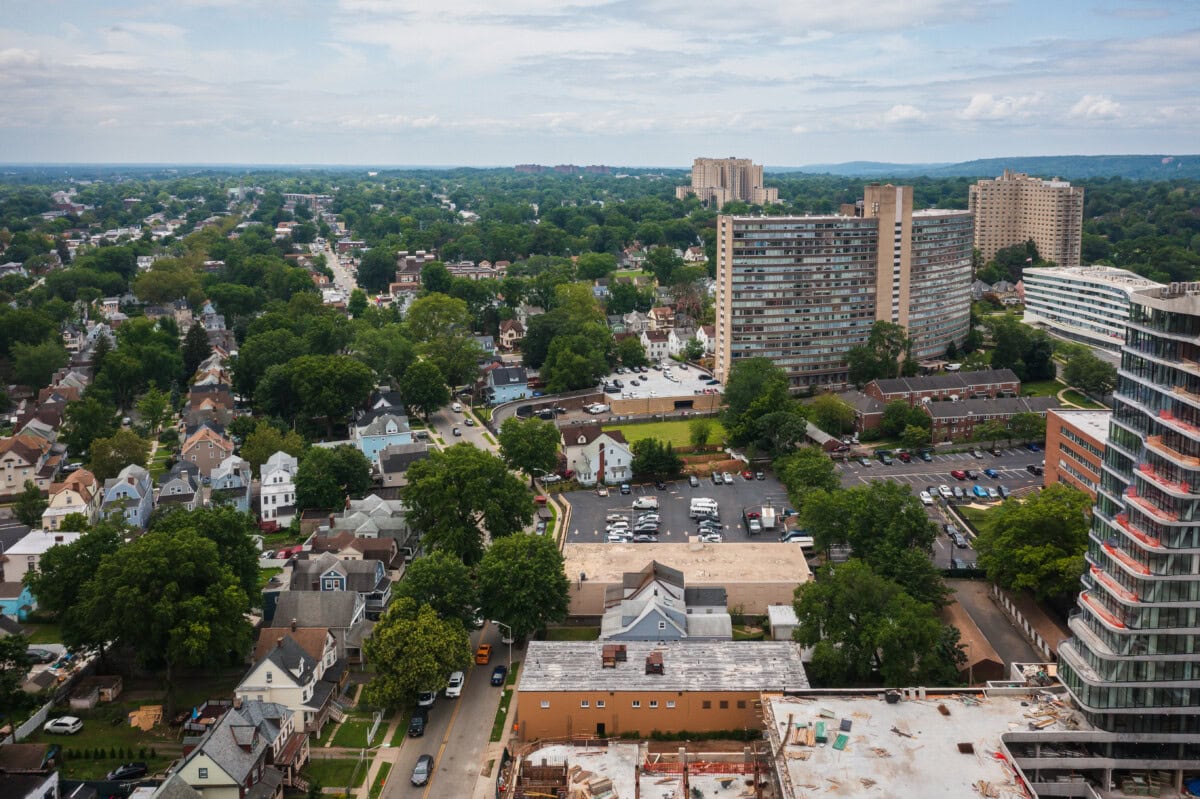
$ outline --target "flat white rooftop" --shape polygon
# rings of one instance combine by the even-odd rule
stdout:
[[[1055,409],[1051,412],[1087,434],[1102,442],[1106,439],[1109,428],[1109,423],[1112,417],[1112,411],[1076,410]]]
[[[1028,285],[1029,278],[1068,279],[1116,287],[1129,291],[1163,285],[1130,271],[1116,267],[1102,266],[1053,267],[1031,267],[1023,270],[1023,277]]]
[[[1039,704],[1033,689],[1010,695],[984,695],[927,694],[927,699],[911,699],[888,705],[882,695],[822,695],[803,697],[770,697],[764,704],[764,717],[775,753],[782,749],[780,776],[785,798],[885,795],[891,799],[958,799],[981,795],[975,786],[982,780],[997,791],[986,795],[1004,799],[1024,797],[1011,768],[998,754],[1003,752],[1000,736],[1011,731],[1029,731],[1031,723],[1045,724],[1045,730],[1067,730],[1067,722],[1087,727],[1081,716],[1068,707]],[[806,726],[824,722],[828,742],[811,746],[794,743]],[[847,736],[843,749],[834,749],[839,733]],[[793,731],[787,744],[782,744],[790,717]],[[850,730],[840,732],[847,721]]]

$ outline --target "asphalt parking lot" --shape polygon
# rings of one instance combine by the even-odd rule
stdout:
[[[668,362],[669,368],[665,370],[647,367],[645,373],[609,374],[602,382],[607,384],[619,379],[622,384],[621,390],[615,393],[606,393],[606,398],[635,398],[685,396],[700,392],[721,392],[721,386],[708,385],[707,381],[711,379],[708,373],[693,366],[683,368],[682,364]]]
[[[765,472],[765,480],[747,480],[736,474],[732,485],[714,485],[709,479],[701,479],[699,487],[691,487],[686,479],[668,482],[664,491],[657,491],[653,484],[632,486],[632,495],[621,495],[617,487],[610,488],[608,497],[599,497],[594,490],[569,492],[562,495],[571,505],[572,509],[567,538],[567,543],[603,543],[605,539],[606,516],[611,513],[632,514],[632,501],[642,495],[658,496],[660,520],[659,543],[686,543],[689,536],[695,534],[696,526],[690,518],[690,500],[694,497],[708,497],[717,501],[725,542],[767,542],[777,540],[777,532],[751,537],[747,534],[742,516],[742,507],[773,505],[779,514],[790,505],[782,485],[771,472]]]
[[[932,463],[915,458],[908,464],[896,459],[888,466],[873,458],[869,467],[860,465],[857,461],[847,461],[838,465],[843,487],[865,484],[875,480],[886,480],[908,484],[913,487],[915,493],[931,485],[960,485],[969,491],[974,482],[986,487],[1003,485],[1011,489],[1042,484],[1043,478],[1032,474],[1026,469],[1029,464],[1043,464],[1045,452],[1034,452],[1021,448],[1001,449],[999,457],[983,452],[983,459],[977,459],[969,452],[934,454]],[[950,475],[951,470],[969,470],[981,473],[977,480],[958,481]],[[992,468],[999,472],[999,478],[990,478],[982,475],[983,469]]]

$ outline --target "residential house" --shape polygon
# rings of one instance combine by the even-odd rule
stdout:
[[[91,525],[99,516],[102,497],[101,484],[89,470],[81,468],[72,472],[61,481],[51,485],[49,503],[41,518],[43,528],[52,531],[61,529],[62,518],[75,512],[84,515]]]
[[[360,594],[354,591],[296,591],[275,589],[263,591],[263,615],[267,624],[273,624],[277,621],[287,624],[294,622],[300,627],[326,627],[334,637],[339,658],[344,658],[352,664],[363,662],[362,644],[369,632],[370,626],[366,618],[366,602]]]
[[[260,503],[259,514],[262,521],[273,521],[283,528],[290,525],[295,515],[296,492],[295,477],[298,470],[298,459],[281,451],[273,454],[260,469]]]
[[[413,443],[413,437],[407,416],[393,409],[387,408],[368,412],[353,423],[353,438],[355,446],[372,462],[377,462],[380,451],[387,446]]]
[[[336,661],[336,644],[326,629],[324,643],[329,644],[321,657],[314,657],[289,634],[278,637],[254,663],[233,692],[235,697],[245,702],[254,701],[280,704],[294,713],[304,733],[319,736],[330,715],[339,690],[338,674],[345,675],[345,668],[337,669],[331,675],[336,679],[324,680],[326,672]],[[334,662],[326,662],[325,653],[334,658]]]
[[[707,263],[707,258],[704,252],[704,248],[700,246],[693,246],[688,248],[683,255],[683,260],[687,263]]]
[[[63,463],[66,448],[55,445],[41,437],[30,435],[17,435],[0,439],[0,499],[11,499],[22,492],[27,481],[33,482],[43,494],[47,494]]]
[[[649,329],[649,319],[647,315],[635,310],[625,314],[623,318],[625,328],[625,332],[639,335]]]
[[[419,546],[419,536],[408,527],[406,516],[406,509],[402,501],[385,499],[375,494],[371,494],[360,500],[350,500],[341,516],[330,517],[327,534],[332,536],[346,531],[360,538],[395,539],[401,555],[410,560]]]
[[[104,486],[101,513],[106,518],[120,514],[128,525],[145,529],[153,508],[153,487],[149,472],[144,468],[131,463],[123,469],[117,477],[106,480]]]
[[[971,285],[972,299],[974,301],[981,301],[985,295],[992,292],[992,286],[984,281],[976,279]]]
[[[297,775],[309,759],[308,737],[297,725],[294,712],[283,704],[269,702],[244,701],[223,714],[202,737],[184,737],[182,760],[175,770],[175,775],[198,792],[203,799],[280,799],[286,775]]]
[[[873,430],[879,428],[882,423],[885,404],[875,397],[855,390],[838,393],[837,397],[851,405],[855,411],[855,430],[860,433],[867,430]]]
[[[971,399],[952,402],[927,402],[922,407],[931,418],[931,434],[933,442],[962,441],[973,440],[976,425],[995,420],[1007,423],[1014,416],[1021,413],[1036,413],[1044,418],[1050,409],[1060,407],[1056,397],[1009,397],[992,399]]]
[[[485,390],[489,404],[496,405],[515,400],[524,398],[532,394],[528,388],[528,376],[527,371],[524,367],[516,366],[498,366],[488,372],[485,382]]]
[[[181,448],[181,460],[195,465],[201,475],[207,478],[220,463],[233,454],[234,444],[229,438],[206,425],[202,425],[189,435]]]
[[[250,464],[239,456],[231,455],[219,464],[210,475],[210,498],[213,505],[227,504],[242,512],[249,512],[252,483],[253,479]]]
[[[702,325],[697,329],[696,336],[704,348],[705,355],[711,355],[715,353],[716,341],[715,325]]]
[[[37,571],[42,555],[54,546],[71,544],[78,540],[82,534],[78,532],[65,532],[61,531],[49,532],[35,529],[31,531],[4,553],[5,557],[3,577],[5,581],[11,582],[20,581],[27,572]]]
[[[414,463],[429,457],[429,445],[425,442],[414,442],[409,444],[388,445],[379,451],[375,469],[378,481],[386,488],[402,486],[407,484],[406,475],[407,469]]]
[[[969,372],[950,372],[919,377],[908,377],[873,380],[864,387],[863,392],[886,404],[901,399],[912,406],[936,400],[976,399],[1019,395],[1021,382],[1011,369],[1000,369]]]
[[[19,581],[0,582],[0,614],[24,622],[28,616],[37,606],[36,600],[28,586]]]
[[[696,329],[691,327],[673,327],[668,334],[668,354],[672,356],[678,356],[684,354],[689,342],[696,337]]]
[[[235,415],[235,401],[230,387],[226,384],[216,382],[194,383],[189,390],[188,399],[183,410],[182,417],[188,429],[196,428],[206,424],[214,424],[223,428],[230,424]],[[216,381],[221,379],[210,374],[200,379],[208,381]]]
[[[312,554],[331,553],[343,560],[358,561],[380,561],[390,573],[404,567],[404,558],[400,552],[397,540],[389,537],[373,538],[356,536],[349,531],[344,530],[332,535],[315,535],[308,541]]]
[[[610,294],[609,278],[601,278],[594,281],[592,288],[592,292],[594,297],[601,302],[606,301]]]
[[[182,508],[188,511],[194,510],[202,504],[202,497],[199,478],[195,465],[180,460],[170,471],[163,474],[160,479],[160,487],[157,499],[157,507],[166,509],[175,508]]]
[[[373,621],[378,619],[386,609],[392,598],[392,581],[383,562],[377,560],[343,559],[331,552],[310,553],[308,558],[295,561],[291,571],[290,591],[357,592],[366,602],[366,618]]]
[[[675,320],[675,312],[673,308],[669,306],[659,306],[650,309],[647,315],[648,323],[648,330],[655,331],[668,331],[674,326]]]
[[[723,587],[686,588],[683,573],[652,560],[645,568],[638,572],[624,573],[621,586],[609,586],[606,592],[605,607],[600,636],[602,640],[627,641],[732,640],[732,620],[727,608],[727,593]]]
[[[515,310],[516,320],[528,331],[530,319],[545,313],[544,309],[539,306],[534,306],[522,302]]]
[[[519,320],[513,319],[500,321],[499,330],[499,342],[501,349],[510,351],[516,348],[519,343],[522,342],[525,336],[525,327]]]
[[[627,332],[623,316],[618,314],[611,314],[606,317],[607,324],[614,336],[626,333]]]
[[[496,345],[495,338],[490,335],[475,335],[474,340],[480,349],[484,360],[492,358],[496,353]]]
[[[567,467],[575,472],[575,478],[581,485],[590,486],[600,483],[614,484],[629,480],[632,476],[632,452],[623,434],[619,430],[603,431],[598,423],[573,426],[561,429],[564,457]]]
[[[648,359],[652,362],[664,361],[668,356],[669,348],[669,336],[666,332],[655,330],[646,330],[641,333],[640,339]]]

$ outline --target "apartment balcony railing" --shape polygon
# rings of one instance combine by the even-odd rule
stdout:
[[[1156,415],[1158,420],[1164,423],[1168,426],[1181,432],[1195,436],[1200,436],[1200,428],[1176,416],[1172,411],[1165,409],[1160,409]]]
[[[1172,392],[1177,395],[1184,397],[1196,403],[1200,403],[1200,394],[1192,392],[1181,386],[1176,386],[1172,388]]]
[[[1124,565],[1130,570],[1143,575],[1150,575],[1150,571],[1148,567],[1140,563],[1122,550],[1110,544],[1106,543],[1102,545],[1105,552],[1111,557]]]
[[[1125,513],[1120,513],[1115,518],[1117,525],[1127,532],[1133,537],[1150,548],[1161,548],[1161,540],[1149,535],[1132,524]]]
[[[1160,521],[1168,523],[1179,521],[1179,514],[1157,506],[1146,498],[1135,495],[1127,495],[1128,501],[1142,510],[1152,517]]]
[[[1106,609],[1103,605],[1093,598],[1086,592],[1080,593],[1080,601],[1084,604],[1101,619],[1112,627],[1117,628],[1124,629],[1126,626],[1122,620],[1114,614]]]
[[[1138,472],[1150,482],[1167,491],[1179,494],[1191,494],[1191,488],[1189,483],[1185,481],[1172,481],[1161,475],[1157,471],[1150,463],[1139,463],[1136,468]]]
[[[1169,446],[1164,443],[1162,436],[1156,435],[1146,437],[1146,447],[1168,458],[1193,468],[1200,468],[1200,458],[1185,455]]]
[[[1114,578],[1098,566],[1093,565],[1089,568],[1093,576],[1098,582],[1102,584],[1112,593],[1124,599],[1129,602],[1138,602],[1139,598],[1137,593],[1125,588]]]

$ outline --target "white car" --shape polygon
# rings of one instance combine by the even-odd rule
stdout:
[[[928,491],[921,491],[919,495],[920,500],[924,505],[928,506],[933,504],[933,499]]]
[[[606,522],[613,522],[626,521],[627,517],[623,514],[617,513],[611,513],[606,516]]]
[[[734,479],[731,473],[727,472],[722,473],[722,478],[723,482],[727,485],[731,485],[734,483]]]
[[[462,412],[463,406],[459,403],[455,402],[457,403],[453,403],[451,407],[454,412]]]
[[[450,675],[447,686],[445,690],[445,696],[448,698],[458,698],[461,694],[466,675],[461,671],[456,671]]]
[[[633,537],[631,533],[626,532],[624,533],[610,533],[606,536],[606,540],[610,543],[622,543],[631,542]]]
[[[43,728],[45,733],[56,734],[75,734],[81,731],[83,724],[82,720],[77,717],[71,716],[63,716],[51,720],[46,723]]]
[[[948,499],[953,498],[953,490],[947,485],[943,484],[938,487],[938,492],[943,498]]]
[[[603,486],[596,488],[596,495],[602,497],[608,497],[609,493],[607,488]]]

